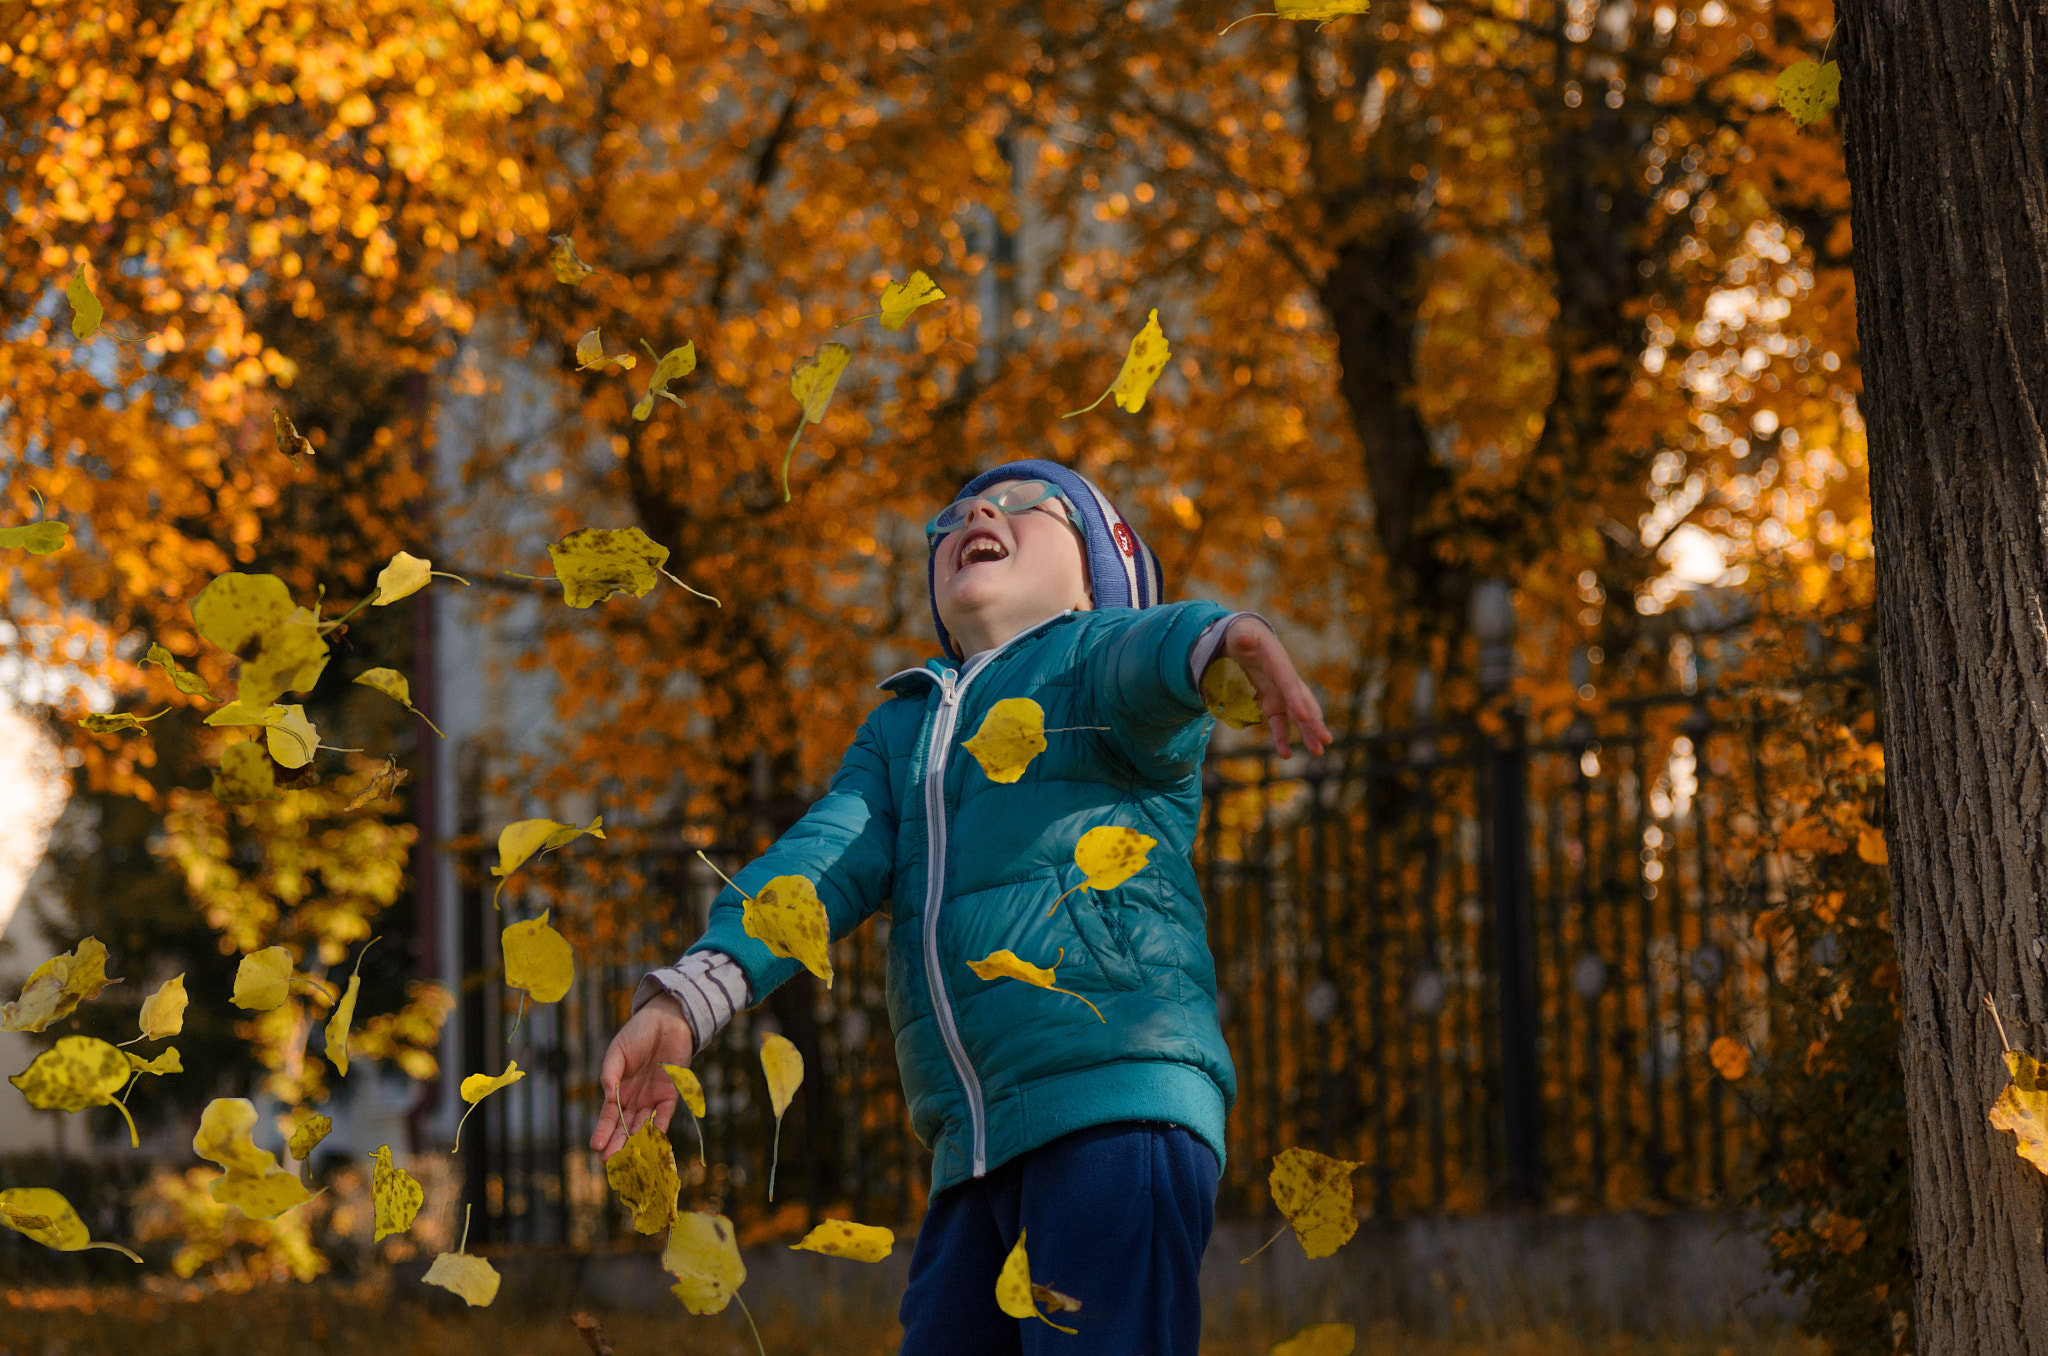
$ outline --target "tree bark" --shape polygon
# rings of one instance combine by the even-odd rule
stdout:
[[[1994,1355],[2048,1351],[2048,1183],[1985,1118],[2007,1076],[1984,994],[1995,995],[2016,1045],[2048,1055],[2048,927],[2041,902],[2048,882],[2048,440],[2042,427],[2048,390],[2048,87],[2048,8],[1984,0],[1839,0],[1837,44],[1843,69],[1842,122],[1852,193],[1856,283],[1871,467],[1891,815],[1892,911],[1903,976],[1904,1062],[1911,1138],[1917,1317],[1922,1352]]]

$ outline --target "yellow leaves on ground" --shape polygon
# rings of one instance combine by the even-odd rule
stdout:
[[[485,1307],[491,1304],[499,1290],[501,1277],[485,1259],[465,1255],[466,1239],[469,1220],[466,1208],[463,1236],[456,1253],[439,1253],[423,1278],[424,1282],[448,1290],[464,1299],[471,1307]]]
[[[550,263],[557,281],[565,285],[574,286],[598,271],[580,259],[570,235],[562,234],[548,237],[555,246],[550,255]]]
[[[601,815],[594,818],[589,825],[581,827],[549,819],[531,819],[513,822],[501,830],[498,841],[500,863],[491,869],[491,874],[506,879],[535,854],[554,850],[585,834],[604,840]],[[494,896],[494,906],[505,882],[502,878]]]
[[[1090,405],[1062,416],[1067,419],[1090,411],[1113,394],[1118,406],[1128,412],[1142,411],[1146,396],[1170,357],[1169,345],[1158,324],[1157,311],[1152,309],[1145,325],[1131,343],[1120,372],[1110,387]]]
[[[676,1220],[681,1181],[669,1139],[650,1116],[605,1163],[606,1181],[632,1212],[632,1226],[639,1234],[652,1235],[668,1227]]]
[[[575,347],[575,355],[578,365],[576,370],[581,371],[611,366],[623,371],[632,369],[637,363],[637,358],[629,352],[611,356],[605,356],[599,329],[594,329],[579,337]]]
[[[162,668],[180,693],[211,699],[211,692],[203,678],[180,668],[174,656],[160,644],[152,643],[141,662],[145,665],[154,664]]]
[[[1822,64],[1806,58],[1791,65],[1776,78],[1775,89],[1779,104],[1794,120],[1796,125],[1804,127],[1825,116],[1837,106],[1841,79],[1839,64],[1833,61]]]
[[[302,1121],[293,1131],[287,1142],[287,1150],[292,1159],[302,1162],[308,1161],[312,1153],[332,1130],[332,1118],[324,1114],[314,1114]]]
[[[379,939],[372,937],[359,952],[349,982],[325,1029],[324,1044],[326,1056],[341,1076],[346,1076],[348,1069],[347,1045],[354,1012],[360,989],[360,967],[369,947]]]
[[[139,1264],[144,1260],[128,1248],[116,1243],[91,1241],[86,1225],[62,1193],[46,1188],[13,1188],[0,1191],[0,1224],[55,1250],[69,1252],[91,1249],[104,1249],[118,1252]]]
[[[1031,761],[1048,747],[1045,735],[1043,708],[1034,699],[1018,697],[1001,699],[992,705],[976,734],[962,745],[974,756],[988,778],[996,783],[1011,784],[1019,780]]]
[[[889,1256],[893,1248],[894,1236],[891,1229],[841,1220],[827,1220],[814,1227],[801,1241],[791,1246],[792,1250],[806,1250],[830,1256],[865,1262],[878,1262]]]
[[[773,955],[797,960],[830,989],[835,978],[830,958],[829,922],[826,910],[811,880],[799,875],[784,875],[771,879],[743,904],[743,929],[747,936],[760,940]]]
[[[117,1096],[133,1074],[129,1056],[112,1044],[88,1036],[66,1036],[38,1055],[23,1072],[8,1079],[35,1109],[74,1113],[96,1106],[111,1106],[120,1111],[130,1128],[132,1146],[140,1147],[134,1122]]]
[[[837,381],[850,361],[851,351],[847,345],[831,341],[825,344],[812,356],[798,361],[793,367],[790,380],[790,392],[802,408],[802,414],[786,450],[782,471],[782,479],[786,503],[791,499],[788,476],[790,462],[797,442],[806,424],[820,424],[835,391]]]
[[[281,407],[273,407],[273,420],[276,445],[281,454],[294,457],[315,455],[315,447],[296,427],[294,423]]]
[[[995,1290],[998,1304],[1004,1313],[1016,1318],[1037,1317],[1051,1326],[1069,1334],[1079,1331],[1054,1322],[1039,1311],[1033,1292],[1028,1255],[1025,1247],[1026,1231],[1020,1228],[1019,1237],[1006,1259],[997,1279]]]
[[[525,1073],[519,1069],[516,1060],[511,1060],[504,1073],[495,1077],[480,1073],[466,1076],[460,1085],[459,1092],[464,1101],[470,1103],[470,1110],[465,1112],[457,1126],[455,1151],[459,1151],[459,1136],[468,1116],[485,1097],[525,1077]]]
[[[644,421],[651,415],[655,399],[660,396],[685,409],[683,400],[668,390],[669,382],[695,371],[696,359],[693,340],[659,357],[650,376],[648,388],[642,399],[632,408],[631,415],[637,421]],[[653,350],[650,344],[647,351],[653,357]]]
[[[662,1255],[663,1268],[679,1279],[672,1290],[690,1313],[704,1315],[723,1312],[747,1277],[730,1220],[725,1216],[692,1211],[677,1214]]]
[[[1350,1177],[1363,1164],[1335,1158],[1293,1146],[1278,1154],[1268,1178],[1273,1200],[1289,1222],[1310,1259],[1330,1256],[1356,1233],[1357,1221]]]
[[[776,1123],[767,1199],[772,1202],[776,1169],[779,1162],[779,1137],[783,1116],[804,1079],[804,1059],[794,1044],[781,1035],[770,1033],[763,1038],[760,1056],[767,1082]]]
[[[281,798],[275,782],[275,767],[264,746],[252,740],[234,743],[223,753],[222,762],[213,779],[212,793],[222,804],[241,805]]]
[[[299,1177],[280,1168],[273,1153],[256,1147],[250,1134],[259,1119],[253,1103],[243,1098],[218,1098],[207,1104],[193,1142],[194,1153],[224,1168],[224,1175],[212,1181],[209,1193],[218,1203],[235,1207],[252,1220],[269,1220],[313,1198]]]
[[[544,911],[540,918],[510,925],[502,931],[501,940],[506,985],[523,991],[538,1003],[554,1003],[564,997],[573,983],[574,971],[573,951],[567,940],[547,923],[548,911]]]
[[[168,1047],[153,1059],[146,1059],[132,1052],[125,1052],[134,1073],[156,1075],[184,1072],[180,1054],[176,1047]]]
[[[93,288],[88,265],[81,264],[65,288],[65,294],[73,309],[72,330],[78,340],[90,340],[98,332],[104,317],[104,309]]]
[[[1998,1129],[2011,1132],[2017,1138],[2016,1153],[2043,1173],[2048,1175],[2048,1072],[2042,1064],[2023,1052],[2009,1049],[2004,1054],[2011,1079],[1988,1113],[1989,1123]]]
[[[1715,1070],[1725,1079],[1731,1082],[1738,1082],[1749,1072],[1750,1056],[1747,1046],[1740,1040],[1725,1035],[1717,1038],[1712,1042],[1709,1051],[1709,1059]]]
[[[0,529],[0,549],[21,549],[40,555],[55,553],[66,545],[69,525],[61,521],[44,520],[39,522]]]
[[[993,952],[981,961],[969,961],[968,966],[977,976],[985,981],[1010,978],[1077,998],[1089,1007],[1101,1021],[1107,1022],[1097,1007],[1086,998],[1070,990],[1059,988],[1055,983],[1055,969],[1040,967],[1022,960],[1009,950],[1004,949]],[[1063,959],[1063,947],[1059,955]]]
[[[654,585],[658,577],[666,577],[688,592],[723,606],[715,597],[695,589],[664,568],[670,550],[647,537],[637,526],[621,529],[586,528],[571,533],[548,549],[557,577],[564,587],[564,601],[569,607],[586,608],[621,592],[643,597]]]
[[[367,670],[355,678],[353,682],[370,688],[396,701],[427,724],[440,737],[446,738],[436,724],[413,704],[410,697],[409,680],[393,668],[379,667]]]
[[[1075,862],[1084,874],[1084,881],[1063,893],[1048,910],[1047,917],[1051,916],[1066,896],[1082,889],[1107,890],[1119,887],[1147,865],[1149,851],[1158,844],[1156,839],[1123,826],[1099,826],[1085,832],[1078,841],[1075,851]]]
[[[1244,16],[1219,31],[1219,35],[1226,34],[1239,23],[1258,17],[1279,17],[1285,19],[1329,22],[1339,18],[1367,13],[1370,0],[1276,0],[1278,12],[1267,12]]]
[[[887,282],[882,290],[879,311],[854,317],[835,328],[880,316],[883,329],[900,331],[917,309],[944,299],[946,295],[923,270],[915,270],[904,283]]]
[[[386,1144],[372,1154],[374,1164],[372,1194],[373,1198],[374,1230],[373,1243],[390,1235],[408,1231],[424,1202],[424,1192],[417,1180],[406,1171],[393,1165],[390,1148]]]
[[[387,606],[412,595],[426,586],[431,577],[448,578],[469,587],[469,581],[456,574],[433,570],[431,561],[400,551],[394,554],[378,576],[370,602],[374,606]]]
[[[1265,717],[1258,703],[1255,689],[1241,666],[1234,659],[1224,656],[1212,661],[1202,677],[1201,692],[1205,705],[1212,715],[1234,730],[1242,730],[1263,725]]]
[[[287,998],[293,970],[293,960],[289,951],[279,944],[245,956],[238,966],[231,1003],[248,1011],[268,1011],[281,1006]]]
[[[184,975],[180,973],[165,982],[144,1000],[139,1015],[139,1026],[142,1037],[151,1041],[181,1034],[184,1012],[189,1002],[184,983]]]
[[[111,981],[106,975],[107,948],[95,938],[85,937],[73,951],[52,957],[34,969],[16,1001],[0,1006],[0,1031],[41,1033],[51,1023],[70,1015],[81,1001],[93,1000]]]
[[[265,726],[265,746],[272,760],[286,769],[299,769],[310,762],[318,745],[318,731],[306,716],[302,704],[284,704],[269,709],[279,715]]]
[[[1323,1323],[1309,1326],[1288,1339],[1276,1344],[1270,1349],[1269,1356],[1351,1356],[1355,1346],[1356,1338],[1354,1326],[1344,1323]]]

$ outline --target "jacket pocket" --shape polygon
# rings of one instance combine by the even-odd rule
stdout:
[[[1143,978],[1133,947],[1125,931],[1126,919],[1112,893],[1109,898],[1099,898],[1095,891],[1076,891],[1062,906],[1070,908],[1070,919],[1077,935],[1103,973],[1105,981],[1114,989],[1133,990],[1141,986]]]

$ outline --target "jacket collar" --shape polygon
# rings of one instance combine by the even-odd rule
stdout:
[[[960,666],[948,658],[936,657],[926,661],[923,666],[900,670],[884,678],[877,686],[880,690],[907,694],[920,678],[931,687],[940,684],[943,674],[958,671]],[[1019,642],[1073,615],[1073,609],[1068,609],[1028,628],[990,651],[977,667],[977,672],[987,668]]]

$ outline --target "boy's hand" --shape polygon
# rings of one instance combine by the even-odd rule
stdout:
[[[1333,739],[1325,724],[1319,702],[1296,671],[1282,643],[1269,627],[1255,617],[1243,617],[1230,624],[1219,652],[1236,661],[1248,676],[1280,757],[1290,757],[1289,728],[1293,728],[1310,753],[1320,755]]]
[[[680,1097],[662,1065],[666,1063],[686,1065],[694,1054],[694,1036],[679,1003],[666,992],[653,997],[615,1035],[602,1062],[600,1080],[604,1101],[589,1146],[607,1158],[624,1145],[628,1137],[651,1117],[666,1132]]]

